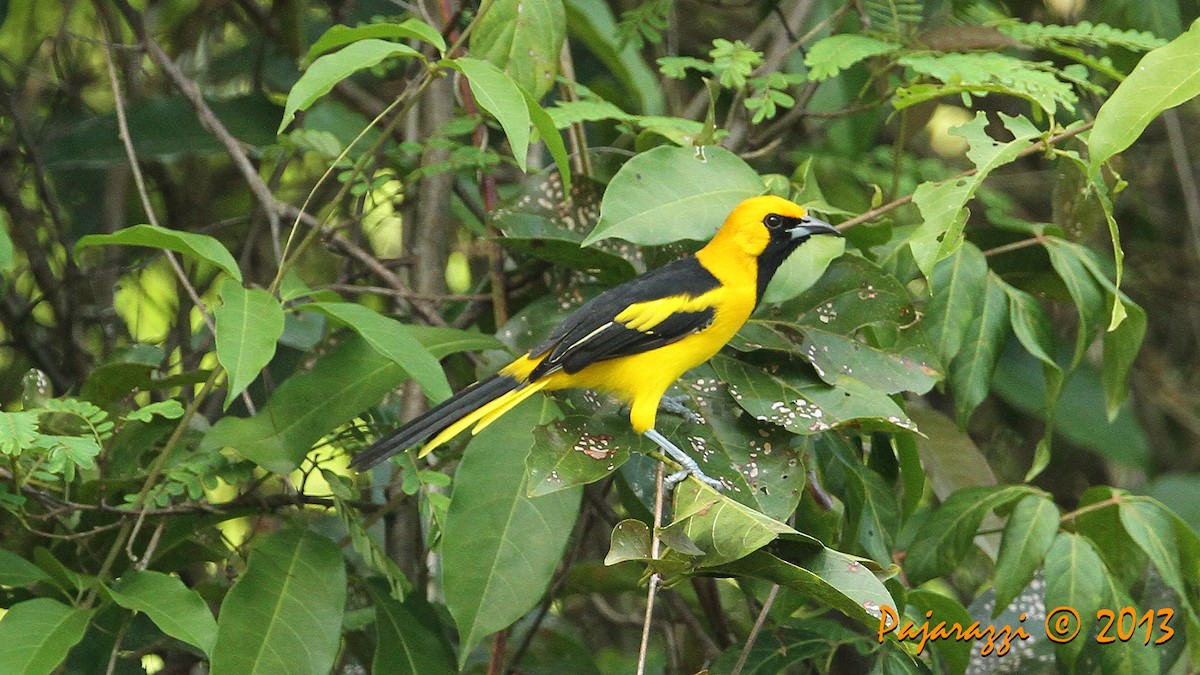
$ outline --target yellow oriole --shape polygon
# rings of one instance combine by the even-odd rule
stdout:
[[[472,425],[475,434],[536,392],[570,388],[588,388],[614,395],[629,405],[632,429],[649,437],[684,468],[671,476],[670,485],[690,474],[719,489],[722,484],[704,474],[690,457],[655,430],[656,415],[666,390],[687,370],[713,357],[749,319],[775,272],[789,254],[814,234],[839,234],[833,226],[809,216],[804,208],[780,197],[764,196],[744,200],[732,211],[712,240],[695,254],[657,268],[609,290],[583,304],[542,342],[491,377],[476,383],[385,436],[354,458],[351,466],[364,470],[407,448],[425,442],[421,457]]]

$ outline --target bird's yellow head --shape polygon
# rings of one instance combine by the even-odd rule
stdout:
[[[719,260],[726,264],[755,267],[758,295],[760,301],[770,279],[789,254],[812,236],[818,234],[840,234],[833,226],[809,215],[806,209],[786,199],[770,195],[750,198],[743,201],[731,212],[712,240],[696,255],[706,262]]]

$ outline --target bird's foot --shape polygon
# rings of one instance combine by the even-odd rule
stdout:
[[[660,400],[659,409],[676,414],[692,423],[697,424],[704,424],[704,418],[698,413],[690,409],[685,402],[689,400],[687,396],[665,396]]]
[[[664,483],[667,489],[671,489],[690,474],[707,485],[718,491],[723,490],[724,486],[720,481],[705,474],[696,461],[654,429],[650,429],[644,433],[683,468],[673,473],[665,479]]]

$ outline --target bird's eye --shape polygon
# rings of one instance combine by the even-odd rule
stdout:
[[[783,225],[783,219],[778,215],[774,214],[768,214],[765,218],[763,222],[769,229],[777,229]]]

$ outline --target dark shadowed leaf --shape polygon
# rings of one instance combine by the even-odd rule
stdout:
[[[961,350],[951,365],[949,380],[951,389],[954,394],[956,411],[959,425],[964,428],[971,415],[987,395],[995,367],[1006,338],[1009,320],[1008,311],[1008,300],[1000,281],[995,275],[989,274],[986,292],[980,297],[975,316],[967,330]]]
[[[958,491],[945,500],[921,526],[914,540],[920,544],[909,550],[905,559],[905,568],[913,584],[918,584],[930,579],[949,574],[969,552],[984,517],[988,512],[1012,502],[1026,495],[1037,493],[1036,489],[1021,485],[968,488]]]
[[[454,654],[436,614],[427,601],[418,594],[409,594],[403,603],[390,596],[387,583],[375,579],[368,582],[366,587],[375,606],[375,631],[377,643],[371,670],[374,675],[451,675],[456,672]]]
[[[931,344],[943,363],[951,363],[965,340],[967,331],[976,314],[978,300],[986,291],[988,269],[986,259],[974,244],[965,241],[954,254],[935,265],[930,281],[931,295],[925,306],[925,325]]]

